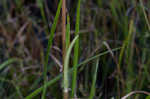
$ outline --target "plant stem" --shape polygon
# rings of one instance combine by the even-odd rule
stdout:
[[[64,62],[66,51],[66,47],[64,46],[66,46],[65,42],[66,38],[66,0],[63,0],[62,7],[62,38],[63,52],[63,64]]]
[[[62,46],[63,48],[62,48],[62,51],[63,53],[62,54],[63,56],[62,56],[62,60],[64,65],[64,61],[65,61],[65,55],[66,55],[66,44],[65,44],[66,43],[65,40],[66,40],[66,0],[63,0],[63,2],[62,2]],[[64,90],[64,99],[68,99],[69,96],[69,94],[68,94],[68,90]],[[64,75],[66,71],[64,70],[63,72],[64,72]],[[65,77],[64,77],[64,80],[65,80]],[[64,66],[63,67],[65,69]],[[67,79],[67,78],[66,79]],[[64,86],[65,87],[65,86]],[[65,89],[65,88],[64,89]]]

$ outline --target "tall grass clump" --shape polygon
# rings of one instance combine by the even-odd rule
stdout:
[[[150,0],[112,0],[109,2],[106,0],[35,0],[0,0],[0,79],[0,97],[8,99],[53,99],[74,99],[78,98],[93,99],[149,99],[150,95],[150,76],[149,78],[150,70],[150,59],[149,61],[150,53],[150,10]],[[49,22],[53,23],[50,26]]]

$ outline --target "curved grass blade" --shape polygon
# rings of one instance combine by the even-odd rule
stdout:
[[[9,59],[0,65],[0,70],[1,70],[10,64],[11,64],[18,61],[18,59],[16,58],[11,58],[13,59]]]
[[[64,93],[68,93],[69,89],[68,91],[69,86],[68,75],[68,70],[69,60],[70,54],[74,44],[75,44],[75,42],[78,38],[80,36],[77,35],[73,40],[67,51],[65,58],[64,65]]]

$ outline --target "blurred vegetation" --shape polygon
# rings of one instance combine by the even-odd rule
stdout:
[[[80,6],[77,0],[67,0],[67,42],[66,40],[67,45],[66,49],[69,49],[70,40],[72,41],[75,36],[79,34],[79,38],[75,45],[77,47],[70,54],[70,64],[66,59],[69,65],[69,71],[68,75],[69,81],[69,88],[71,88],[69,92],[70,96],[80,98],[89,99],[119,99],[131,92],[136,92],[129,99],[150,99],[146,95],[150,93],[150,58],[150,0],[80,0]],[[1,89],[0,96],[4,99],[41,99],[43,85],[45,84],[47,88],[46,93],[46,99],[62,99],[63,95],[62,92],[63,88],[62,79],[62,44],[61,35],[62,24],[61,15],[59,15],[59,10],[57,10],[60,0],[0,0],[0,91]],[[44,78],[48,82],[43,83]],[[140,95],[136,91],[142,91]],[[47,67],[45,73],[44,66]],[[72,77],[72,69],[74,74]],[[73,67],[77,65],[78,68]]]

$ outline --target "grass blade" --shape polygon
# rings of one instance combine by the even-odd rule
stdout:
[[[49,37],[47,50],[45,58],[44,67],[44,85],[46,85],[47,81],[46,77],[47,79],[47,77],[46,73],[47,75],[47,68],[49,56],[51,45],[52,47],[52,43],[54,36],[54,32],[55,34],[56,27],[60,13],[62,4],[62,0],[60,0],[57,10],[56,15],[54,19],[54,22],[51,29],[50,33],[51,33]],[[43,90],[42,99],[44,99],[46,92],[46,88],[47,86],[44,86]]]
[[[75,93],[76,95],[75,89],[76,91],[76,87],[77,73],[77,67],[76,67],[78,63],[79,51],[79,37],[76,41],[74,49],[74,55],[73,68],[74,68],[73,75],[72,86],[72,90],[71,97],[74,97]],[[79,34],[80,20],[80,0],[78,0],[77,10],[76,21],[75,31],[75,35],[78,35]]]
[[[150,25],[146,12],[144,8],[143,2],[144,1],[140,0],[141,7],[143,11],[146,22],[147,25],[150,32]]]
[[[96,66],[93,78],[91,89],[89,99],[95,99],[93,98],[95,95],[95,86],[96,82],[97,74],[99,63],[99,58],[96,63]]]
[[[44,2],[43,4],[44,0],[37,0],[37,4],[40,9],[41,14],[42,18],[42,19],[44,22],[45,25],[46,23],[46,33],[48,36],[49,30],[49,29],[48,26],[49,28],[46,16],[44,10],[44,5],[43,7]]]
[[[66,51],[69,47],[70,43],[70,19],[68,14],[67,19],[67,25],[66,38]]]
[[[68,75],[68,71],[69,59],[72,48],[75,42],[78,38],[80,36],[77,35],[72,42],[70,46],[67,51],[64,63],[64,93],[68,93],[69,89],[68,91],[69,86]]]

